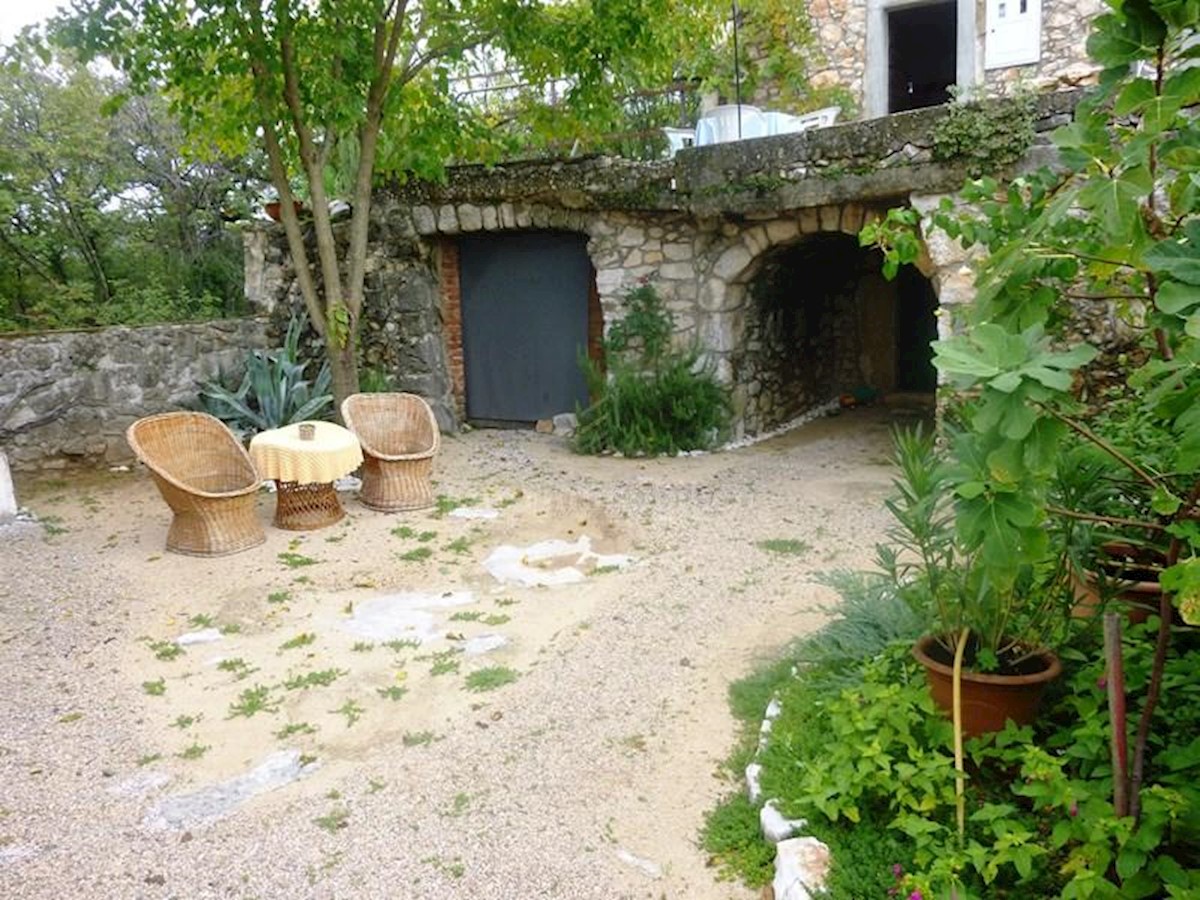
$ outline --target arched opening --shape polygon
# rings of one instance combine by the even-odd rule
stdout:
[[[914,267],[905,267],[893,282],[883,279],[878,251],[861,247],[853,236],[841,233],[822,233],[767,251],[746,284],[745,335],[734,360],[734,378],[745,400],[744,420],[747,431],[754,433],[771,429],[843,394],[875,396],[898,392],[931,394],[937,385],[929,344],[936,336],[936,295],[930,282]]]

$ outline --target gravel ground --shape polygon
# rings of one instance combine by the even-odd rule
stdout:
[[[160,555],[167,514],[144,472],[18,483],[18,495],[44,522],[0,529],[0,798],[0,898],[679,898],[709,900],[751,897],[746,888],[717,881],[696,841],[704,814],[731,786],[719,767],[735,736],[725,690],[761,659],[821,622],[830,594],[809,580],[816,570],[865,565],[885,525],[889,414],[879,408],[847,414],[737,452],[668,460],[589,459],[572,456],[560,439],[523,432],[478,431],[446,440],[436,477],[439,492],[504,506],[494,524],[435,524],[475,542],[460,559],[443,555],[417,567],[397,565],[389,530],[406,521],[421,529],[433,519],[373,515],[350,501],[347,524],[302,538],[302,549],[325,559],[296,590],[310,593],[278,612],[265,598],[287,573],[274,561],[294,537],[269,528],[267,545],[221,562]],[[495,595],[478,563],[495,543],[573,537],[589,532],[603,551],[632,553],[638,562],[626,571],[593,575],[584,586],[512,591],[511,647],[498,660],[522,673],[517,682],[485,695],[467,694],[459,678],[414,677],[412,697],[369,705],[363,723],[302,745],[321,764],[315,775],[249,801],[218,822],[185,830],[154,830],[142,821],[158,800],[243,773],[274,749],[265,724],[238,733],[219,713],[229,687],[212,684],[213,710],[196,728],[196,739],[214,745],[203,761],[181,760],[172,698],[213,676],[197,662],[162,663],[146,650],[146,639],[178,634],[201,608],[244,626],[243,645],[258,652],[374,590],[462,586]],[[765,552],[756,543],[768,539],[797,539],[811,548],[792,555]],[[171,678],[165,697],[147,697],[141,683],[159,676]],[[406,747],[400,735],[425,730],[437,735],[430,744]],[[342,827],[319,828],[314,819],[344,810]],[[650,873],[620,857],[622,850],[652,864]]]

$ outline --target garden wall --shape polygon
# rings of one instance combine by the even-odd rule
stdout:
[[[267,322],[263,317],[201,323],[109,328],[82,331],[0,336],[0,442],[15,470],[60,468],[73,463],[97,465],[125,462],[133,458],[123,435],[129,424],[144,415],[196,406],[198,382],[242,366],[247,351],[267,346]]]

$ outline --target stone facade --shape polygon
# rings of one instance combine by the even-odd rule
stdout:
[[[970,63],[965,72],[960,72],[959,88],[974,96],[1000,96],[1018,85],[1038,91],[1056,90],[1093,84],[1098,71],[1085,52],[1091,19],[1104,10],[1103,0],[1042,0],[1040,60],[1034,64],[985,69],[987,30],[987,4],[982,0],[974,0],[974,40],[970,49]],[[917,5],[903,0],[810,0],[807,6],[814,42],[807,50],[811,85],[818,88],[839,88],[847,92],[856,107],[845,114],[880,115],[884,110],[872,110],[867,93],[872,67],[886,67],[887,36],[871,35],[869,31],[886,27],[886,9]],[[770,105],[772,94],[768,86],[755,101]],[[960,16],[966,13],[971,0],[959,0]]]
[[[644,279],[654,283],[674,316],[679,342],[696,341],[719,379],[731,389],[738,432],[761,433],[861,385],[889,391],[897,387],[896,313],[898,296],[878,275],[879,264],[858,249],[855,238],[864,223],[895,205],[934,203],[963,184],[965,169],[952,162],[934,162],[929,134],[945,109],[931,109],[809,132],[686,150],[670,161],[640,164],[606,158],[453,169],[446,185],[410,183],[378,191],[373,206],[364,342],[365,359],[397,377],[398,386],[429,398],[445,428],[453,425],[463,413],[466,388],[458,275],[458,240],[462,235],[553,230],[583,235],[595,275],[598,312],[605,329],[622,316],[624,294]],[[247,283],[271,286],[259,303],[268,308],[287,295],[296,300],[278,228],[247,248],[248,269],[258,259],[270,275],[247,271]],[[923,271],[949,305],[971,297],[971,272],[956,245],[933,239]],[[1040,100],[1040,130],[1068,120],[1077,95],[1055,95]],[[1045,146],[1032,147],[1029,160],[1043,159]],[[290,304],[279,304],[275,315],[285,314]]]
[[[124,438],[125,430],[137,417],[196,405],[198,382],[241,368],[247,351],[267,346],[266,320],[255,318],[193,324],[103,328],[95,330],[0,337],[0,439],[14,469],[59,468],[71,463],[108,464],[127,462],[133,457]]]

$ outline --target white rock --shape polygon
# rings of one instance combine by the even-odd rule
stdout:
[[[553,421],[554,433],[569,436],[574,433],[577,427],[577,417],[575,413],[561,413],[553,416],[552,421]]]
[[[374,598],[355,604],[352,615],[348,618],[341,618],[336,622],[339,628],[356,636],[379,641],[412,639],[422,643],[438,639],[441,635],[434,614],[428,610],[470,605],[476,601],[471,591],[437,593],[406,592]]]
[[[356,492],[360,490],[363,482],[358,477],[352,476],[346,476],[336,480],[334,483],[335,490],[339,492]]]
[[[500,545],[483,562],[484,567],[497,581],[518,584],[526,587],[563,585],[580,583],[586,579],[584,568],[627,567],[633,560],[627,555],[604,555],[593,553],[589,536],[583,535],[576,541],[546,540],[524,548],[508,545]]]
[[[830,864],[829,848],[814,837],[799,837],[778,842],[775,862],[776,870],[773,886],[775,900],[811,900],[823,891]]]
[[[807,823],[806,819],[788,819],[775,808],[777,800],[773,799],[767,801],[760,811],[760,825],[763,836],[769,843],[776,844],[789,838],[798,831],[806,827]]]
[[[222,634],[217,628],[208,628],[202,630],[186,633],[176,638],[175,643],[181,647],[211,643],[222,640]]]
[[[751,804],[756,804],[761,800],[762,794],[761,780],[762,766],[758,763],[750,763],[745,770],[745,776],[747,788],[747,798]]]
[[[782,711],[782,706],[778,697],[772,697],[766,709],[764,716],[766,720],[772,721],[778,717]]]
[[[16,518],[18,509],[9,464],[5,453],[0,450],[0,522],[7,522]]]
[[[254,796],[286,785],[308,774],[317,768],[317,763],[302,764],[300,750],[285,750],[270,754],[259,766],[235,778],[189,793],[168,797],[148,812],[143,823],[149,829],[181,829],[210,824],[226,816],[242,803]]]
[[[616,851],[617,858],[628,865],[638,869],[652,879],[658,879],[662,877],[662,871],[660,866],[652,861],[638,856],[623,848],[618,848]]]
[[[508,644],[509,640],[506,636],[499,634],[489,634],[476,635],[467,640],[462,646],[464,653],[471,656],[482,655],[500,648]]]
[[[490,520],[498,518],[500,512],[494,508],[472,507],[457,507],[449,513],[449,517],[471,520]]]

